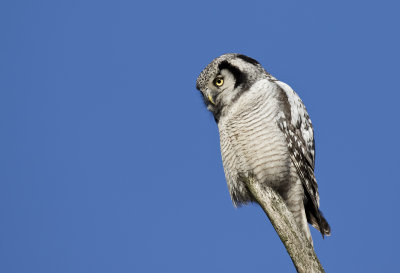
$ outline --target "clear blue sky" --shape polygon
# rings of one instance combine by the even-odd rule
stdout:
[[[324,240],[316,231],[312,233],[317,254],[328,272],[398,272],[399,216],[399,124],[400,4],[395,1],[218,1],[91,1],[1,1],[0,9],[0,272],[9,273],[167,272],[295,272],[287,253],[264,213],[255,205],[234,210],[230,200],[222,167],[217,126],[203,104],[195,85],[198,74],[215,57],[228,52],[239,52],[257,59],[274,76],[292,86],[305,102],[315,127],[316,145],[316,173],[321,195],[321,207],[332,228],[332,236]]]

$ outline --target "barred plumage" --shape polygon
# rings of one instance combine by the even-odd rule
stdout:
[[[263,69],[257,61],[246,56],[238,54],[225,54],[213,60],[203,71],[198,78],[196,86],[202,93],[206,106],[213,114],[219,128],[222,158],[229,191],[233,202],[235,206],[255,201],[242,180],[243,176],[254,175],[258,181],[271,187],[282,196],[297,222],[308,238],[312,242],[307,221],[320,231],[322,235],[330,235],[330,228],[319,209],[319,199],[317,183],[314,174],[315,149],[312,123],[301,100],[295,92],[286,84],[277,80]]]

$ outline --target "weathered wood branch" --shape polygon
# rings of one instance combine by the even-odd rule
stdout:
[[[297,271],[301,273],[310,272],[316,273],[325,272],[317,257],[313,247],[301,230],[298,227],[293,216],[280,196],[273,190],[269,187],[265,187],[259,184],[255,178],[251,177],[245,181],[249,189],[270,220],[272,224],[279,236],[291,258]]]

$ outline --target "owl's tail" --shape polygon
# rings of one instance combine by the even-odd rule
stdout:
[[[330,236],[331,234],[331,230],[330,226],[327,221],[324,217],[322,212],[318,208],[319,218],[320,221],[318,221],[318,218],[315,214],[314,216],[315,211],[308,209],[306,209],[306,213],[307,221],[315,228],[320,231],[323,237],[325,236],[323,235]]]

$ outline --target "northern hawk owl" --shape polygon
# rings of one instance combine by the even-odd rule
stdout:
[[[256,60],[241,54],[225,54],[213,60],[202,72],[197,79],[196,87],[201,93],[208,110],[212,112],[219,129],[222,159],[226,178],[231,198],[235,206],[255,201],[241,177],[250,174],[255,177],[258,181],[274,189],[283,199],[301,229],[312,244],[310,231],[307,222],[320,231],[322,235],[330,235],[330,227],[319,209],[319,198],[317,182],[314,175],[315,157],[315,145],[312,124],[303,102],[290,86],[278,80],[268,73]]]

